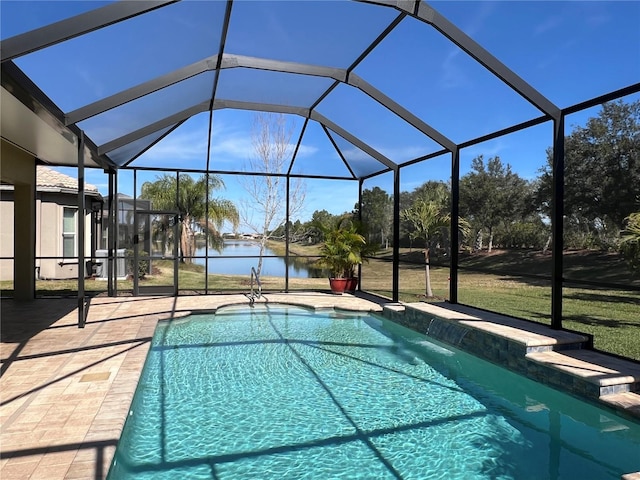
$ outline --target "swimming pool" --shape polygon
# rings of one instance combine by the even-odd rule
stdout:
[[[310,311],[302,308],[278,306],[228,307],[215,313],[159,323],[109,473],[109,479],[388,479],[619,479],[621,474],[640,470],[640,425],[442,344],[375,315],[336,311]]]

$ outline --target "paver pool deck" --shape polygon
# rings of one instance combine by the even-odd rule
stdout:
[[[156,324],[159,320],[188,314],[194,310],[214,310],[224,305],[249,303],[246,296],[239,294],[219,296],[141,297],[98,297],[91,300],[85,327],[78,329],[77,299],[41,299],[23,303],[7,300],[2,301],[0,404],[0,476],[1,480],[18,479],[104,479],[120,436]],[[307,293],[303,294],[267,294],[262,301],[281,302],[321,308],[337,307],[353,310],[381,310],[380,305],[349,295],[340,296]]]
[[[41,299],[30,302],[2,301],[0,404],[0,476],[1,480],[18,479],[105,479],[131,403],[156,324],[160,320],[188,314],[192,311],[213,310],[225,305],[248,304],[247,296],[238,294],[167,297],[96,297],[91,300],[85,328],[78,328],[77,299]],[[339,308],[363,311],[382,311],[384,305],[359,296],[315,293],[265,294],[260,302],[283,303],[320,308]]]

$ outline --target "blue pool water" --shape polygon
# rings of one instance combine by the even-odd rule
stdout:
[[[280,306],[223,308],[214,315],[199,315],[159,324],[108,476],[110,480],[133,479],[465,479],[619,479],[621,474],[640,470],[640,425],[439,343],[375,315],[329,311],[311,312],[301,308]]]

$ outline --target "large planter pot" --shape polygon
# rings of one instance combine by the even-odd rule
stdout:
[[[343,294],[347,285],[348,279],[346,278],[329,278],[330,285],[331,291],[334,294]]]
[[[347,283],[345,289],[345,291],[351,293],[355,292],[358,286],[358,277],[350,277],[352,278],[347,278]]]

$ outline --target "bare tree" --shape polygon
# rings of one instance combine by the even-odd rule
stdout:
[[[240,181],[248,196],[241,202],[240,215],[242,223],[258,236],[260,241],[260,249],[257,273],[261,273],[264,252],[268,241],[272,237],[274,232],[284,225],[286,221],[287,174],[293,153],[293,147],[291,143],[293,127],[284,114],[264,113],[260,112],[255,114],[251,134],[251,138],[254,154],[249,160],[250,170],[259,174],[242,176]],[[289,183],[289,214],[291,219],[302,210],[306,192],[305,185],[300,178],[292,178]]]

